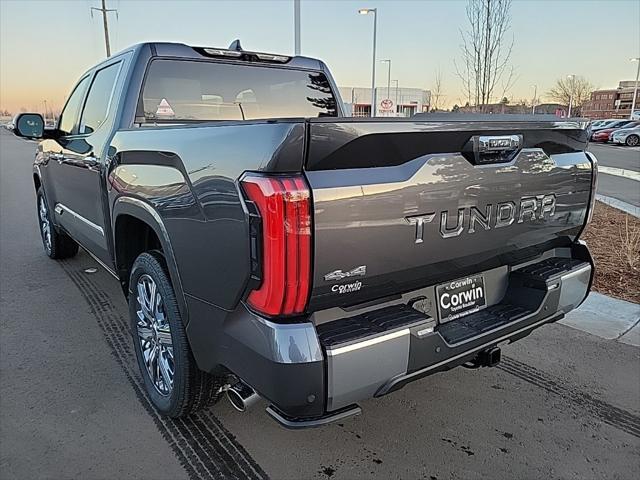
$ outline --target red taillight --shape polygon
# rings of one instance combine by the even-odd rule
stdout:
[[[260,215],[262,223],[262,280],[260,286],[249,294],[247,301],[252,308],[267,315],[292,315],[302,313],[306,307],[310,286],[311,264],[311,225],[309,189],[302,175],[280,176],[265,176],[250,174],[244,177],[241,183],[246,195],[255,205]]]

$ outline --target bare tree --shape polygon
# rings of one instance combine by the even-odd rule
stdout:
[[[568,105],[571,97],[574,108],[580,109],[584,103],[590,99],[591,95],[595,88],[588,80],[583,77],[577,76],[573,76],[569,78],[559,78],[551,89],[546,93],[546,97],[563,105]]]
[[[502,86],[500,96],[504,96],[515,80],[515,70],[509,64],[514,42],[513,37],[509,40],[508,35],[511,19],[510,12],[511,0],[469,0],[466,9],[467,18],[469,25],[466,31],[461,30],[462,41],[460,62],[454,61],[457,75],[461,79],[464,91],[469,103],[475,105],[482,111],[486,110],[485,106],[490,103],[498,86]]]
[[[442,72],[438,69],[436,72],[436,74],[433,86],[431,90],[431,110],[434,111],[438,110],[442,108],[445,96],[443,92],[442,85]]]

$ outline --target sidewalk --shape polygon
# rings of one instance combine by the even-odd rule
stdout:
[[[623,211],[640,219],[640,208],[628,203],[621,200],[603,195],[597,194],[596,196],[596,200]]]
[[[606,296],[596,292],[591,292],[588,298],[578,309],[571,312],[558,322],[571,327],[606,339],[640,347],[640,305]]]

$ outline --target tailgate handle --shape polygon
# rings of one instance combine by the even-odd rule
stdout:
[[[473,146],[473,159],[475,164],[505,163],[511,161],[521,149],[523,144],[523,135],[498,135],[494,136],[478,135],[470,139]]]

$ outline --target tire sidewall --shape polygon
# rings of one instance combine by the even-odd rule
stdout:
[[[180,396],[184,391],[188,365],[188,354],[185,350],[185,346],[180,341],[180,335],[176,335],[177,329],[183,329],[182,321],[178,310],[175,296],[165,269],[162,264],[161,254],[143,253],[135,261],[130,275],[129,312],[132,336],[137,360],[147,393],[155,406],[162,414],[170,415],[178,408],[180,401]],[[156,389],[150,377],[143,359],[142,351],[137,331],[137,312],[138,308],[137,293],[137,282],[143,274],[149,275],[154,281],[161,296],[165,307],[165,311],[171,331],[174,357],[174,368],[173,389],[169,395],[161,395]]]
[[[628,146],[638,146],[638,141],[639,137],[634,135],[629,135],[631,136],[628,136],[625,142]],[[634,144],[630,143],[629,140],[631,139],[634,138],[636,139],[636,143]]]

